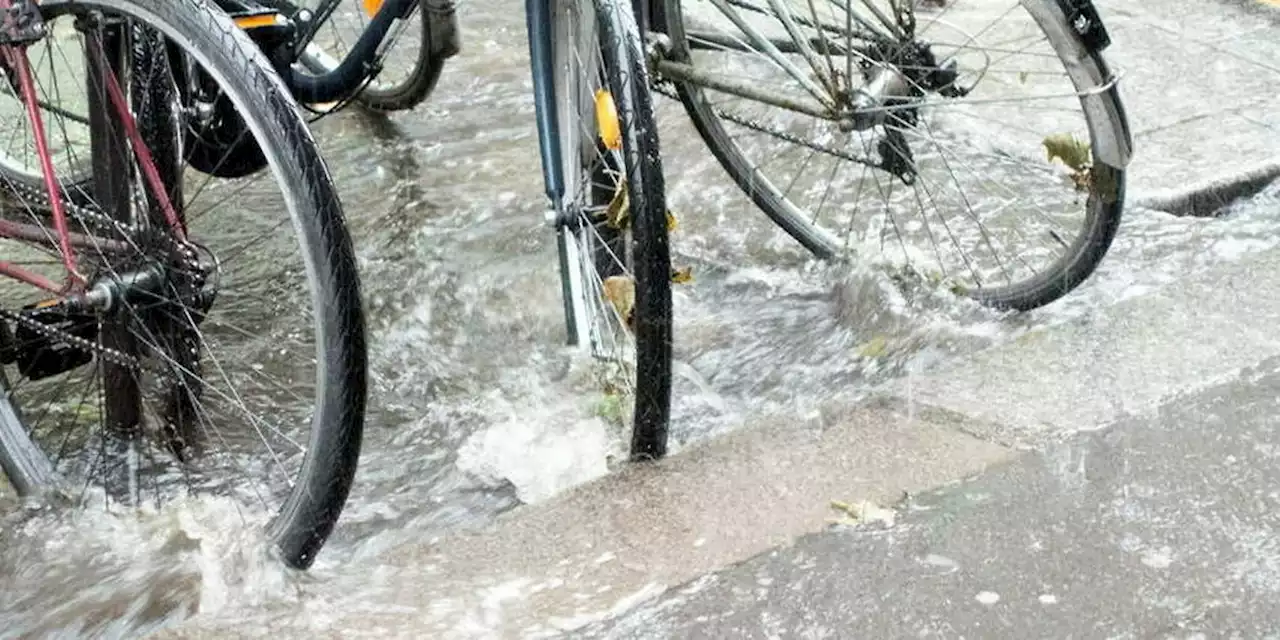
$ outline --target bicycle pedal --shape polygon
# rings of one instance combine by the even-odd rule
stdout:
[[[93,358],[93,353],[73,344],[63,336],[70,335],[92,342],[96,338],[97,324],[95,315],[68,311],[65,307],[54,305],[47,302],[27,306],[20,312],[26,321],[17,323],[12,336],[9,352],[5,357],[12,357],[22,375],[34,381],[65,372],[91,362]],[[48,331],[41,331],[30,325],[34,322],[43,325]]]

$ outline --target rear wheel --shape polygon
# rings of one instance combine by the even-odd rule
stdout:
[[[189,493],[234,502],[245,523],[261,523],[288,565],[308,568],[338,519],[352,484],[361,442],[366,385],[364,327],[355,261],[336,192],[312,137],[283,84],[245,35],[201,0],[42,0],[39,7],[52,33],[28,48],[30,59],[68,62],[50,68],[32,64],[45,127],[57,169],[75,165],[90,173],[87,190],[63,184],[56,200],[0,178],[0,194],[15,204],[0,209],[0,253],[7,261],[56,282],[66,277],[67,256],[86,281],[65,296],[0,277],[0,417],[1,463],[16,488],[30,496],[55,489],[83,502],[103,493],[114,501],[165,505]],[[174,61],[191,62],[233,105],[266,161],[265,171],[243,178],[214,178],[190,167],[183,131],[193,114],[176,111],[180,83]],[[51,225],[53,202],[64,202],[72,250],[61,255],[48,239],[62,237]],[[61,113],[91,113],[89,126],[78,128]],[[110,100],[111,87],[121,88],[132,109]],[[58,88],[86,97],[77,110]],[[137,124],[138,139],[128,134],[130,120]],[[34,157],[35,139],[24,143]]]
[[[930,3],[868,0],[852,3],[723,2],[719,0],[666,0],[664,10],[670,44],[658,74],[673,87],[708,147],[737,184],[778,225],[819,258],[881,261],[902,274],[926,278],[998,308],[1031,309],[1052,302],[1088,279],[1108,249],[1119,225],[1131,139],[1112,75],[1100,54],[1105,34],[1096,18],[1084,38],[1075,33],[1059,3],[1049,0],[950,0]]]

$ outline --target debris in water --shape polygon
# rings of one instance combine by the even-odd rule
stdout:
[[[858,355],[865,358],[878,358],[884,356],[888,350],[888,340],[884,335],[879,335],[874,337],[870,340],[859,345],[856,349]]]
[[[633,311],[635,303],[635,284],[631,277],[625,275],[608,277],[602,283],[604,296],[613,306],[619,317],[623,319],[629,329],[633,329]]]
[[[597,403],[595,407],[595,415],[611,423],[622,423],[623,407],[622,400],[619,394],[606,392]]]
[[[1047,136],[1042,143],[1046,150],[1048,160],[1051,164],[1055,158],[1072,170],[1071,177],[1078,191],[1087,191],[1091,185],[1091,150],[1088,142],[1077,139],[1073,134],[1064,133]]]
[[[629,202],[626,181],[622,180],[618,184],[614,195],[606,209],[605,214],[606,223],[611,227],[617,229],[624,229],[629,221]]]
[[[853,525],[879,522],[886,528],[894,526],[897,513],[891,508],[886,508],[870,501],[865,500],[850,504],[840,501],[832,500],[830,504],[832,508],[845,513],[843,517],[830,520],[833,524],[846,524]]]
[[[692,269],[691,265],[681,268],[672,270],[671,277],[671,282],[678,284],[682,284],[690,282],[693,280]]]
[[[1000,599],[1000,595],[997,593],[989,591],[982,591],[976,594],[975,598],[980,604],[989,605],[996,604]]]

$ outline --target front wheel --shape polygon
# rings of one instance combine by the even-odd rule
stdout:
[[[666,455],[670,406],[672,335],[671,269],[663,174],[655,120],[639,32],[628,5],[614,0],[561,0],[553,8],[556,24],[555,42],[556,68],[566,70],[556,78],[563,168],[566,184],[559,236],[571,341],[589,349],[594,362],[598,414],[630,431],[631,459],[655,459]]]

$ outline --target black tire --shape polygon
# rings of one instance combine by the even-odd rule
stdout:
[[[259,141],[280,188],[288,194],[292,227],[282,226],[280,234],[292,229],[310,281],[305,293],[312,308],[315,346],[315,404],[309,408],[310,422],[299,467],[268,528],[269,537],[286,564],[301,569],[309,567],[335,526],[350,491],[360,451],[366,398],[366,343],[359,282],[353,247],[345,226],[340,200],[318,147],[289,92],[260,51],[226,14],[204,0],[43,0],[39,6],[44,15],[100,11],[129,18],[163,35],[212,74]]]
[[[1105,186],[1090,191],[1081,230],[1061,257],[1042,272],[1028,279],[999,287],[964,289],[966,295],[996,309],[1026,311],[1046,305],[1064,296],[1089,278],[1109,249],[1120,224],[1125,194],[1125,163],[1132,143],[1128,124],[1119,95],[1114,87],[1088,99],[1097,101],[1084,109],[1091,133],[1106,130],[1122,141],[1124,159],[1115,165],[1096,159],[1092,170],[1096,184]],[[674,81],[676,94],[699,134],[720,164],[744,193],[776,224],[814,255],[824,260],[841,260],[843,251],[842,241],[815,224],[813,215],[794,205],[755,168],[729,133],[703,89],[691,83]],[[671,38],[669,57],[674,61],[692,64],[691,50],[684,23],[680,0],[658,0],[654,18]],[[1089,51],[1073,41],[1076,52],[1104,81],[1112,81],[1113,77],[1100,51]],[[1072,34],[1061,12],[1054,18],[1062,23],[1061,34]]]
[[[379,112],[392,112],[412,109],[427,100],[434,89],[443,71],[446,60],[459,52],[456,11],[451,2],[445,3],[422,0],[417,19],[423,44],[419,51],[414,68],[405,80],[397,84],[386,86],[375,84],[368,87],[359,95],[358,102],[367,109]],[[440,9],[436,5],[448,5]]]
[[[665,201],[665,188],[656,120],[641,37],[629,4],[613,0],[596,0],[606,75],[619,112],[633,222],[632,226],[633,274],[636,281],[635,330],[637,349],[637,387],[630,456],[633,460],[656,459],[666,456],[670,415],[672,330],[671,264]]]
[[[427,100],[434,89],[443,71],[446,60],[459,52],[457,21],[455,8],[452,1],[424,0],[415,8],[413,18],[416,22],[421,43],[416,54],[413,66],[403,79],[391,84],[372,82],[362,90],[356,98],[356,102],[366,109],[382,113],[410,110]],[[309,72],[319,74],[329,71],[318,61],[304,56],[301,63]],[[397,48],[399,42],[392,45],[393,49],[391,56],[402,54]]]
[[[560,232],[576,234],[578,245],[591,253],[582,257],[584,276],[598,283],[615,276],[627,276],[634,284],[634,304],[628,321],[634,342],[635,362],[630,425],[630,459],[635,460],[659,459],[667,453],[670,410],[672,338],[671,266],[666,215],[665,189],[656,123],[640,35],[628,3],[611,0],[575,3],[567,0],[570,6],[553,5],[552,10],[562,22],[556,28],[578,33],[579,25],[594,18],[584,15],[576,22],[570,17],[594,7],[596,51],[582,51],[593,45],[578,38],[579,50],[572,49],[575,36],[557,35],[558,56],[567,56],[567,61],[557,61],[557,71],[569,70],[563,79],[561,105],[576,102],[576,109],[586,109],[583,91],[607,88],[616,106],[621,146],[608,153],[596,126],[596,111],[560,113],[560,126],[588,130],[594,138],[582,141],[580,150],[568,145],[562,148],[566,174],[574,172],[590,185],[589,193],[566,195],[566,199],[578,197],[585,201],[569,205],[570,213],[582,218]],[[629,222],[621,231],[586,211],[598,211],[610,202],[623,175],[629,206]],[[570,310],[570,321],[580,340],[586,339],[583,325],[593,322],[593,331],[620,332],[619,321],[607,312],[590,314],[591,319],[575,317]],[[589,72],[577,64],[595,56],[598,50],[597,70]],[[626,343],[603,340],[617,348],[627,349]],[[597,290],[581,294],[591,299]]]

